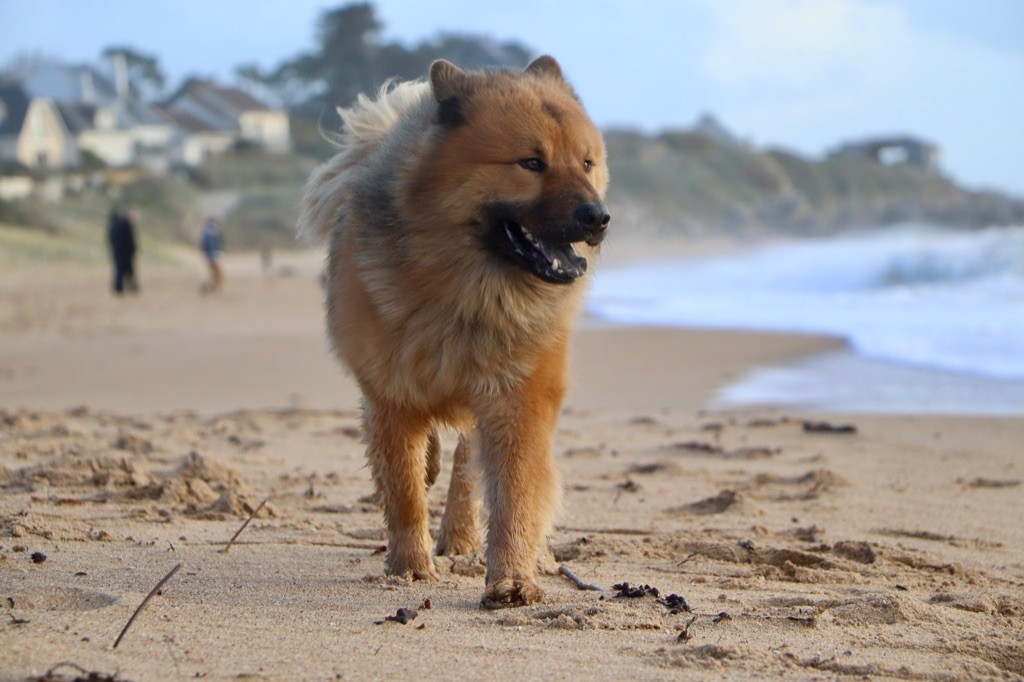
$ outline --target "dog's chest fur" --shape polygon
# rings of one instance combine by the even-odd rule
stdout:
[[[561,288],[538,287],[517,277],[509,278],[477,269],[471,272],[478,279],[469,279],[467,273],[456,269],[423,273],[394,265],[382,266],[379,259],[371,256],[361,269],[360,282],[373,304],[380,330],[390,341],[384,353],[374,354],[368,378],[380,391],[403,403],[425,406],[439,401],[466,404],[481,396],[510,392],[532,369],[539,354],[567,333],[566,325],[580,307],[585,286]]]

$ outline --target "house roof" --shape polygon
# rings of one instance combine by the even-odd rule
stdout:
[[[269,106],[240,89],[231,87],[217,87],[215,90],[216,95],[232,106],[240,111],[253,111],[270,110]]]
[[[181,121],[178,117],[183,114],[192,126],[199,125],[198,130],[236,131],[242,114],[249,111],[272,111],[271,107],[238,88],[219,86],[211,82],[196,79],[187,83],[162,105],[162,111],[172,113],[176,120]]]
[[[123,129],[141,125],[162,125],[167,123],[166,118],[157,112],[149,105],[134,96],[119,96],[113,83],[97,70],[90,66],[74,66],[55,61],[44,61],[34,67],[23,79],[23,86],[31,97],[46,97],[57,103],[69,129],[80,130],[85,128],[73,128],[84,123],[86,128],[92,127],[92,113],[82,119],[81,115],[87,113],[87,108],[111,108],[116,115],[117,127]]]
[[[157,109],[185,131],[194,133],[203,132],[214,130],[203,121],[183,111],[176,111],[165,106],[158,106]]]
[[[121,127],[132,127],[136,125],[163,125],[168,123],[167,118],[155,108],[133,97],[125,97],[118,101],[120,107],[118,120]]]
[[[76,134],[93,127],[95,111],[95,107],[85,104],[77,104],[65,102],[57,102],[56,107],[62,118],[66,127],[71,134]]]
[[[23,78],[23,84],[27,92],[34,97],[47,97],[58,102],[70,102],[97,105],[105,105],[117,99],[116,89],[112,82],[97,70],[89,66],[74,66],[55,61],[44,61],[34,66]]]
[[[21,132],[30,101],[28,95],[20,85],[0,86],[0,135],[17,135]]]

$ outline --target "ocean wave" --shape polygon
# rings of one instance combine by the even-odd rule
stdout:
[[[1024,227],[994,228],[973,232],[957,232],[921,227],[906,227],[867,234],[776,245],[726,257],[653,263],[599,272],[589,306],[594,314],[619,323],[821,333],[844,337],[863,356],[1000,378],[1024,378]]]

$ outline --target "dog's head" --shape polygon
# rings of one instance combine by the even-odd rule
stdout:
[[[603,200],[609,177],[603,140],[553,58],[544,56],[534,61],[522,73],[465,71],[444,60],[433,63],[429,79],[437,105],[436,147],[418,171],[411,203],[436,216],[439,212],[457,224],[468,225],[501,267],[520,268],[543,281],[556,284],[571,284],[587,271],[587,257],[595,254],[609,226],[610,216]]]

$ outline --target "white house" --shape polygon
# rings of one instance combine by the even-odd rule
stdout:
[[[235,146],[238,136],[235,130],[228,128],[214,128],[189,114],[165,108],[159,109],[175,123],[179,130],[175,138],[172,155],[175,165],[199,166],[209,158],[229,150]]]
[[[173,121],[132,95],[128,90],[126,78],[115,78],[115,84],[90,66],[71,66],[47,60],[37,65],[24,77],[23,86],[30,96],[47,98],[58,103],[66,118],[66,127],[75,129],[79,148],[92,153],[113,167],[142,166],[158,171],[167,169],[171,163],[171,150],[177,131]]]
[[[45,97],[32,97],[19,85],[0,86],[0,160],[34,169],[58,168],[79,165],[78,147],[74,135],[67,127],[58,106],[50,99]]]
[[[291,150],[290,128],[288,115],[285,111],[273,108],[237,88],[219,86],[207,81],[191,80],[161,106],[162,110],[195,134],[202,134],[209,139],[215,138],[217,133],[231,133],[235,139],[253,144],[273,153],[285,153]]]
[[[5,100],[0,111],[0,159],[15,160],[28,167],[72,167],[80,165],[82,151],[91,153],[111,167],[140,167],[161,173],[175,166],[196,166],[244,141],[273,153],[285,153],[292,149],[288,113],[264,104],[240,89],[215,85],[207,81],[191,80],[161,106],[150,106],[130,93],[124,60],[115,60],[115,78],[109,79],[91,66],[70,66],[57,61],[45,60],[36,63],[22,77],[21,87],[4,91]]]

